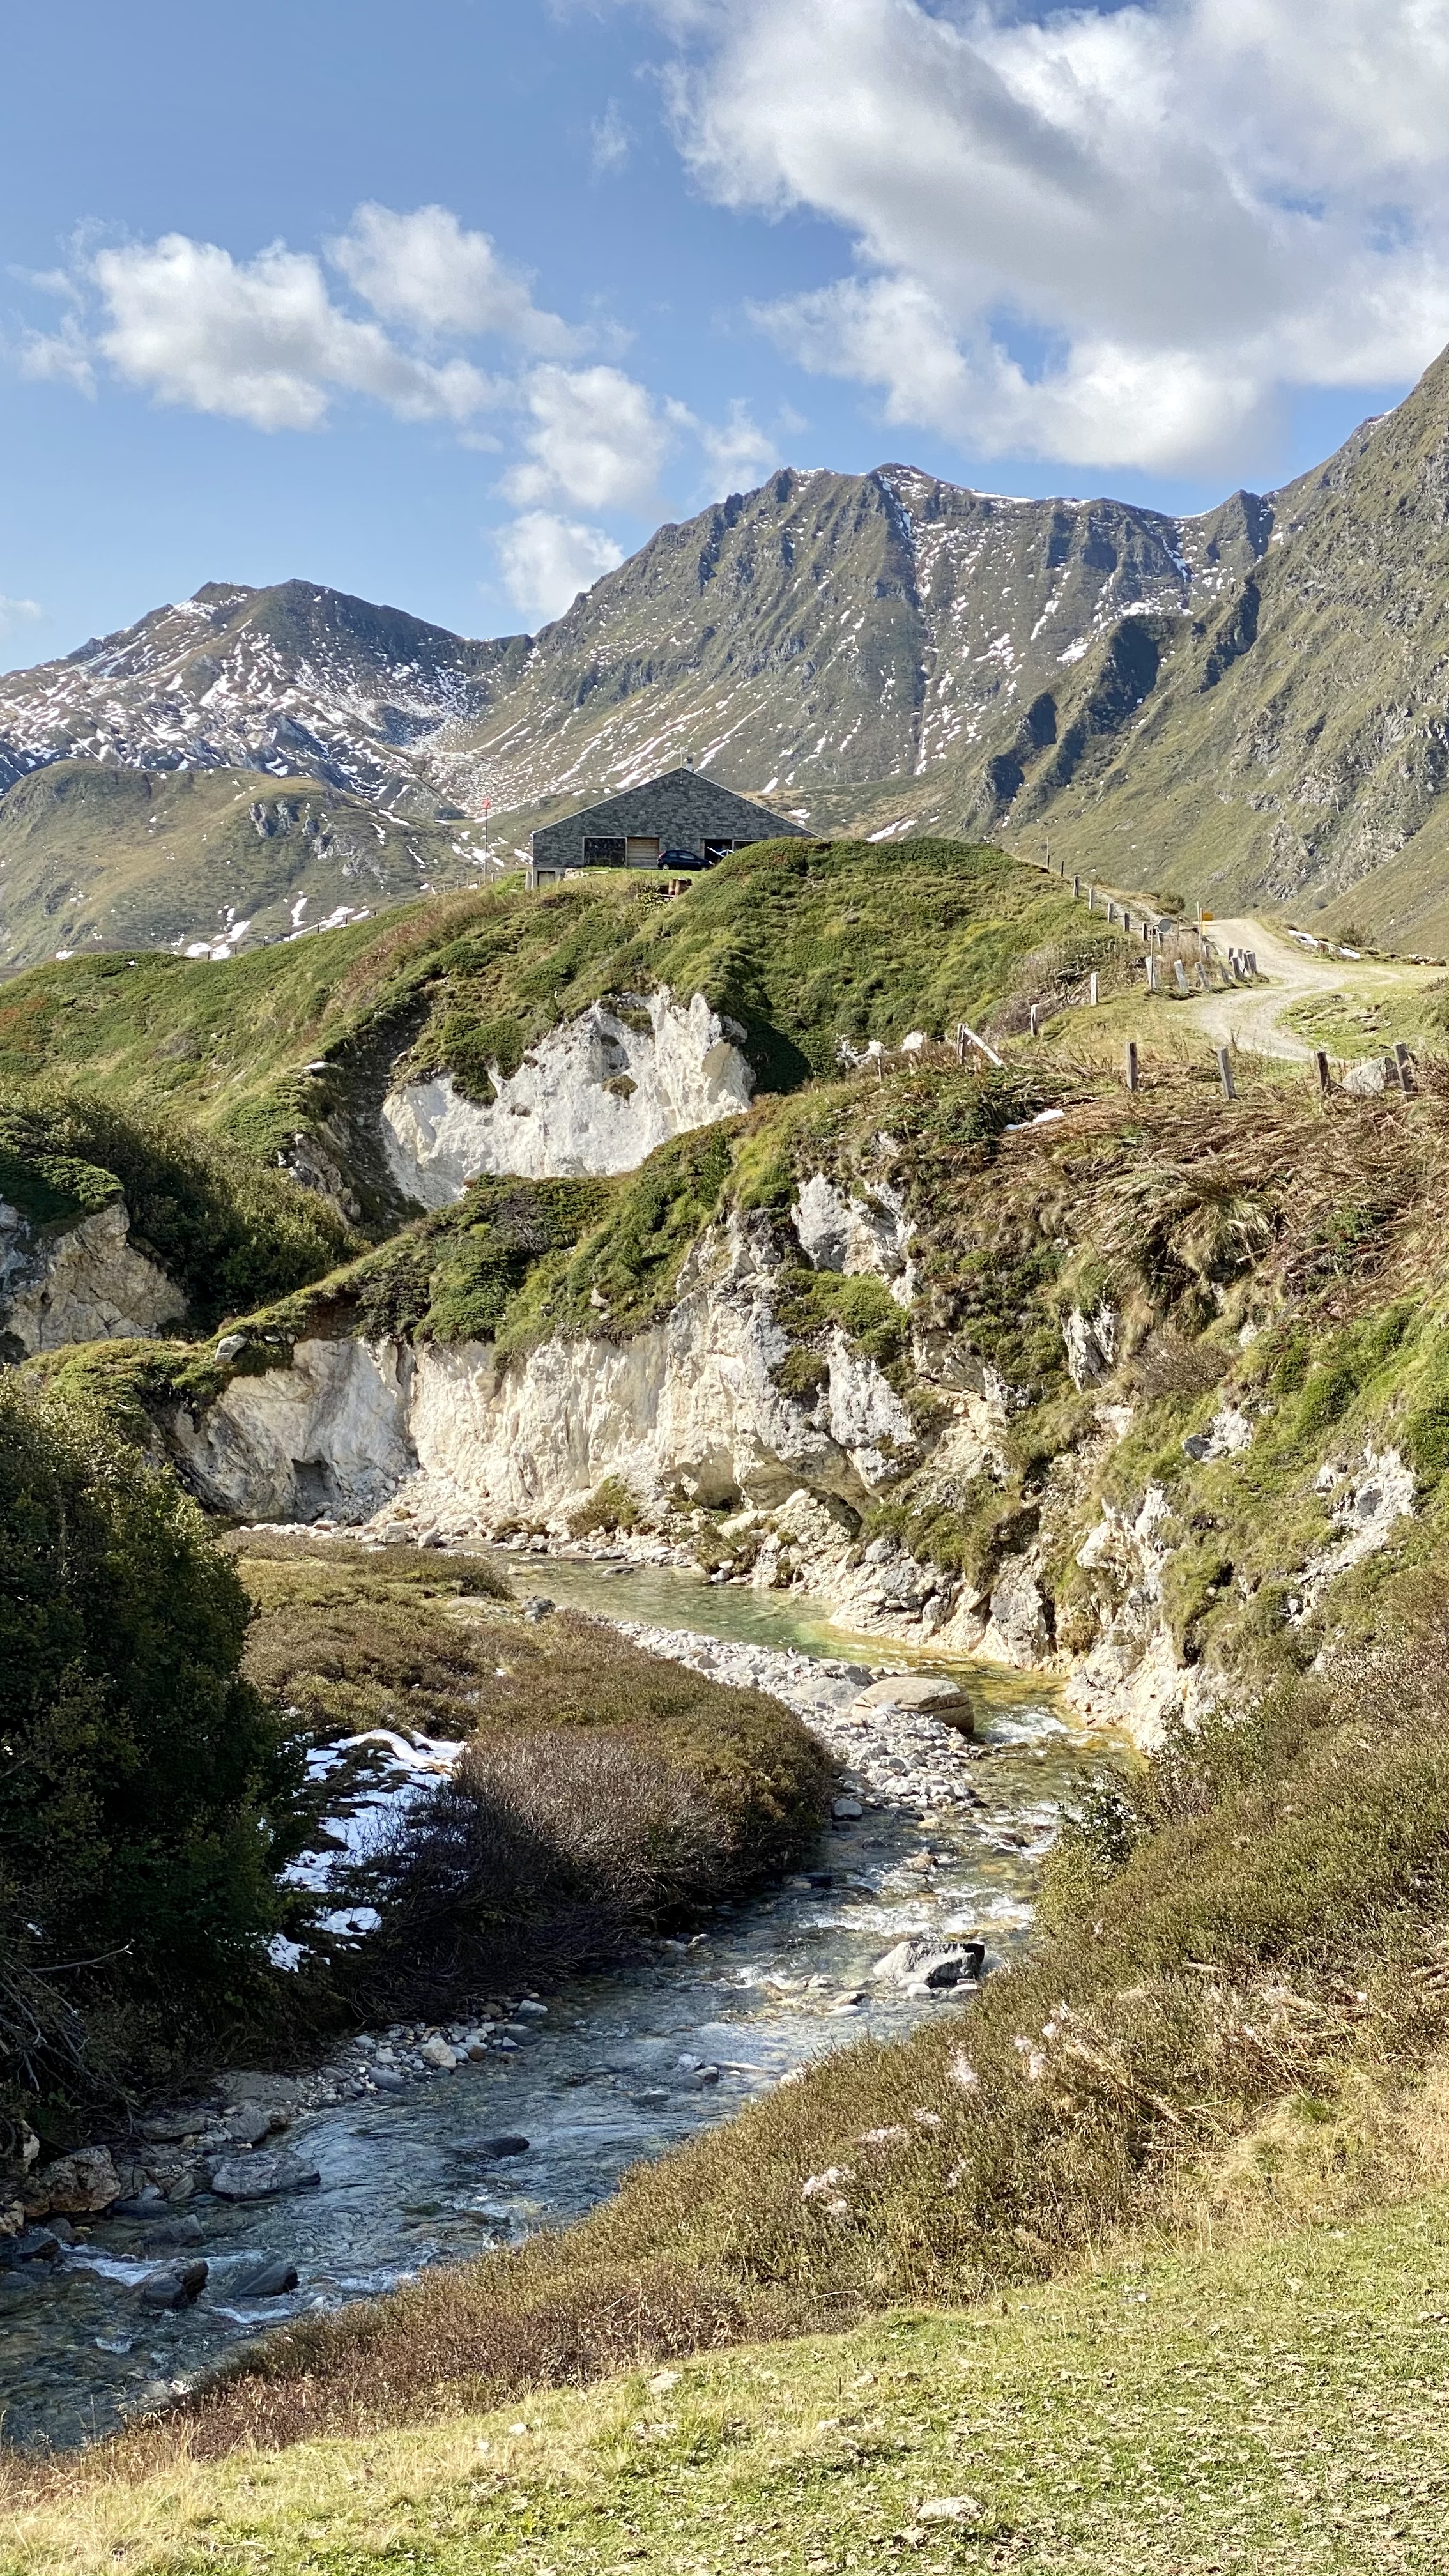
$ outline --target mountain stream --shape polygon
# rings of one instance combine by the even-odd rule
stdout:
[[[980,1933],[997,1962],[1010,1953],[1030,1921],[1034,1872],[1065,1797],[1110,1747],[1064,1722],[1042,1682],[845,1635],[808,1602],[646,1566],[525,1557],[512,1562],[518,1588],[652,1632],[674,1631],[673,1650],[733,1680],[744,1648],[756,1677],[807,1709],[816,1690],[828,1717],[842,1711],[874,1671],[957,1672],[975,1707],[977,1760],[954,1739],[958,1803],[922,1800],[918,1754],[852,1769],[863,1813],[836,1821],[789,1880],[716,1912],[692,1939],[649,1942],[627,1967],[576,1977],[549,1994],[525,2045],[417,2083],[299,2114],[280,2144],[320,2170],[320,2189],[247,2205],[196,2193],[186,2213],[193,2240],[178,2252],[156,2250],[144,2221],[102,2217],[56,2260],[0,2270],[0,2403],[7,2442],[73,2444],[180,2393],[228,2350],[304,2310],[379,2294],[429,2264],[454,2262],[580,2216],[615,2188],[623,2174],[734,2112],[813,2058],[861,2037],[904,2036],[924,2015],[969,2011],[971,1988],[921,1993],[872,1970],[903,1939]],[[153,2313],[138,2293],[159,2265],[199,2259],[210,2269],[195,2305]],[[258,2301],[236,2295],[247,2274],[275,2259],[297,2267],[296,2291]],[[527,2151],[489,2158],[483,2141],[526,2138]]]

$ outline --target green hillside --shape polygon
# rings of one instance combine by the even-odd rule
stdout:
[[[1117,935],[1087,931],[1068,890],[985,846],[907,839],[893,844],[781,842],[737,853],[673,903],[649,878],[603,874],[536,896],[519,886],[410,905],[387,917],[216,964],[136,950],[47,964],[0,987],[0,1078],[58,1074],[108,1096],[167,1104],[271,1160],[304,1134],[337,1166],[377,1225],[397,1216],[377,1142],[377,1104],[396,1070],[451,1069],[463,1090],[486,1098],[490,1060],[509,1068],[535,1038],[600,995],[668,986],[688,999],[697,990],[741,1023],[762,1087],[784,1091],[833,1066],[840,1040],[897,1042],[915,1027],[935,1032],[1001,1005],[1026,977],[1034,993],[1118,953]]]
[[[249,943],[276,941],[335,916],[379,910],[420,892],[476,883],[482,863],[471,826],[398,820],[306,775],[279,778],[243,768],[152,771],[72,758],[32,772],[0,798],[0,966],[24,966],[63,951]]]

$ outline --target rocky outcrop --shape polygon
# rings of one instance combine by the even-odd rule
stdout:
[[[129,1243],[129,1213],[119,1197],[67,1229],[32,1226],[17,1209],[0,1199],[0,1355],[16,1359],[74,1344],[103,1339],[148,1338],[181,1319],[187,1305],[183,1294],[157,1263]]]
[[[426,1207],[440,1207],[460,1199],[469,1181],[487,1173],[539,1178],[616,1174],[637,1167],[656,1147],[681,1133],[748,1109],[755,1077],[740,1047],[744,1031],[712,1010],[701,993],[684,1006],[663,988],[650,995],[597,1003],[540,1039],[511,1075],[492,1067],[493,1099],[485,1105],[463,1097],[447,1071],[393,1088],[382,1104],[387,1165],[400,1190]]]
[[[409,1397],[414,1373],[413,1355],[404,1345],[341,1340],[301,1342],[290,1352],[290,1364],[232,1376],[219,1400],[203,1409],[177,1408],[165,1428],[174,1455],[188,1482],[212,1509],[256,1519],[305,1520],[326,1516],[349,1522],[365,1520],[416,1470],[417,1459],[408,1432]]]

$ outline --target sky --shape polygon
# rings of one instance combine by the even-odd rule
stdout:
[[[410,0],[250,0],[242,13],[161,0],[14,0],[7,16],[7,135],[0,171],[0,668],[31,665],[216,580],[264,584],[298,574],[478,635],[534,630],[653,532],[788,463],[856,472],[895,459],[989,491],[1111,493],[1180,511],[1288,479],[1403,394],[1449,338],[1449,0],[1213,0],[1046,11],[1001,0]]]

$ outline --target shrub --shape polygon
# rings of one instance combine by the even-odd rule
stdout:
[[[89,2085],[110,2081],[126,2049],[145,2055],[144,2030],[237,2000],[261,1964],[263,1938],[281,1919],[273,1871],[292,1849],[302,1758],[286,1726],[239,1673],[248,1608],[234,1569],[208,1542],[198,1514],[174,1484],[101,1428],[9,1385],[0,1385],[0,1919],[11,1997],[0,2009],[0,2083],[12,2112],[24,2101],[43,2125]],[[50,2027],[16,2004],[17,1982],[51,1999]]]
[[[615,1475],[603,1479],[588,1500],[570,1515],[568,1525],[571,1536],[578,1538],[598,1532],[609,1533],[633,1531],[641,1517],[639,1502],[625,1481]]]

